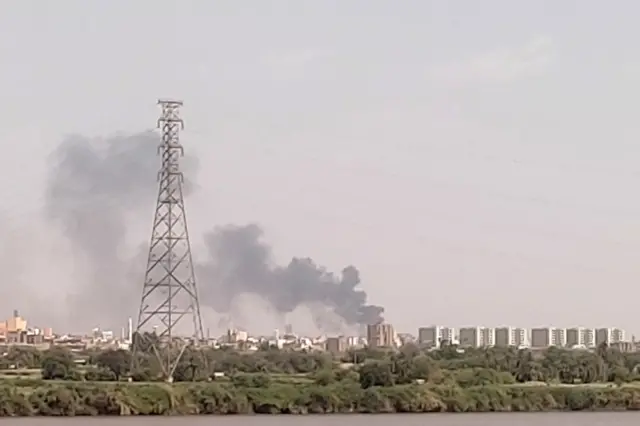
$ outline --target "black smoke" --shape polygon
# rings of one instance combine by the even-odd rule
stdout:
[[[263,240],[263,231],[256,223],[243,226],[230,225],[218,228],[204,236],[210,260],[197,268],[202,296],[206,303],[220,313],[230,312],[232,302],[236,296],[246,293],[258,295],[267,301],[280,313],[289,313],[301,306],[310,306],[323,305],[349,325],[376,323],[382,321],[383,307],[367,304],[367,294],[360,287],[360,273],[354,266],[346,266],[339,275],[330,272],[307,257],[295,257],[285,266],[275,265],[271,249]],[[320,327],[326,320],[322,312],[314,312],[316,322]]]
[[[160,164],[157,149],[160,139],[154,131],[130,135],[118,135],[107,138],[68,137],[61,142],[52,155],[45,196],[47,217],[60,229],[73,247],[76,260],[90,272],[86,282],[77,282],[68,295],[68,308],[70,316],[83,322],[113,326],[122,323],[125,316],[136,316],[146,259],[144,249],[135,257],[124,251],[131,222],[149,223],[149,232],[157,189],[156,179]],[[218,227],[203,236],[208,252],[207,260],[196,265],[201,306],[213,308],[217,313],[228,313],[235,297],[247,293],[258,295],[268,302],[280,313],[288,313],[301,306],[322,306],[349,325],[372,323],[382,320],[382,307],[367,305],[367,294],[360,287],[359,271],[353,266],[346,267],[339,276],[329,272],[307,257],[295,258],[286,266],[274,265],[270,247],[262,241],[263,233],[258,225]],[[196,176],[198,162],[188,155],[183,159],[182,168],[187,178]],[[317,325],[328,322],[325,312],[314,307]],[[196,186],[186,178],[185,195]],[[145,242],[140,241],[141,247],[147,248]]]

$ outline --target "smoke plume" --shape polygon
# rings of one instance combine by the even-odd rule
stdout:
[[[285,266],[278,266],[274,264],[270,247],[263,240],[263,231],[257,224],[243,226],[230,225],[218,228],[204,236],[209,255],[209,262],[198,266],[198,274],[202,298],[218,312],[224,313],[229,312],[234,298],[245,293],[256,294],[267,300],[279,313],[289,313],[301,306],[313,307],[314,318],[319,329],[335,329],[336,325],[332,319],[336,314],[346,325],[367,324],[375,323],[382,320],[383,307],[367,305],[367,294],[359,288],[360,280],[359,271],[353,266],[345,267],[339,277],[305,257],[294,258]]]
[[[137,313],[146,258],[146,243],[137,240],[140,249],[137,254],[127,251],[127,238],[131,236],[131,223],[145,224],[145,230],[149,233],[157,185],[156,178],[161,162],[156,155],[159,138],[153,131],[131,135],[119,135],[107,138],[67,137],[56,149],[51,160],[46,192],[47,217],[60,229],[71,244],[77,264],[82,268],[82,279],[76,279],[67,300],[68,311],[83,322],[112,326],[122,323],[125,317]],[[262,240],[263,232],[257,224],[243,226],[228,226],[217,228],[204,236],[208,257],[196,267],[201,306],[213,308],[217,313],[228,314],[236,297],[245,294],[260,296],[280,314],[290,313],[298,307],[305,306],[311,310],[317,326],[322,329],[336,329],[336,317],[344,326],[381,321],[382,307],[367,305],[367,294],[359,288],[360,278],[358,270],[352,266],[345,267],[339,277],[327,271],[308,258],[295,258],[286,266],[274,265],[270,247]],[[186,156],[181,164],[186,177],[194,177],[198,165],[194,158]],[[185,185],[186,196],[195,186],[187,178]]]
[[[71,136],[63,140],[52,154],[45,196],[47,217],[59,226],[71,244],[82,276],[74,281],[75,286],[67,297],[69,311],[75,317],[106,326],[122,324],[127,315],[131,315],[141,294],[141,277],[134,281],[130,271],[131,254],[126,252],[127,224],[131,218],[151,218],[159,160],[156,155],[159,137],[150,131],[133,135],[118,135],[107,138],[89,138],[81,136]],[[144,264],[140,263],[133,269],[139,271],[144,270]],[[136,256],[137,262],[144,262],[144,256]]]

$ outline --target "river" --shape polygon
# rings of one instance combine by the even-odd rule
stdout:
[[[207,416],[179,417],[119,417],[25,418],[8,418],[0,419],[0,426],[61,426],[65,425],[90,426],[177,426],[187,423],[191,426],[302,426],[388,426],[419,426],[426,425],[449,426],[535,426],[539,425],[586,426],[636,426],[640,421],[640,412],[593,413],[581,412],[579,413],[498,413],[476,414],[431,414],[347,415],[287,416]]]

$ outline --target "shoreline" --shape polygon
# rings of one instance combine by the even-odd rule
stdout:
[[[600,386],[490,385],[467,387],[451,385],[412,384],[362,389],[354,384],[335,383],[327,385],[307,384],[273,384],[263,387],[241,387],[226,383],[206,382],[176,383],[50,382],[18,379],[0,382],[0,417],[23,416],[136,416],[159,415],[211,415],[274,414],[289,415],[344,414],[528,412],[586,411],[591,412],[640,411],[640,386]]]

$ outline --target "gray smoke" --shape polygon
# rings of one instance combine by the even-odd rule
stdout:
[[[199,265],[197,269],[202,300],[218,312],[223,313],[229,312],[234,298],[245,293],[256,294],[265,299],[281,313],[289,313],[302,306],[323,306],[329,309],[329,313],[318,308],[313,310],[316,323],[320,329],[337,328],[328,313],[339,316],[347,325],[370,324],[382,321],[383,307],[367,304],[367,294],[359,288],[360,280],[359,271],[353,266],[346,266],[339,276],[328,271],[309,258],[294,258],[285,266],[279,266],[274,264],[270,247],[263,240],[263,231],[257,224],[251,224],[244,226],[231,225],[218,228],[204,236],[210,257],[209,262]]]
[[[88,269],[88,282],[77,283],[68,296],[69,312],[76,318],[91,320],[93,324],[112,326],[123,323],[135,308],[137,299],[141,293],[141,279],[138,274],[131,274],[131,255],[123,252],[127,234],[127,222],[130,217],[151,219],[155,193],[156,179],[160,161],[156,154],[160,140],[157,134],[149,131],[132,135],[118,135],[107,138],[89,138],[79,135],[66,137],[52,154],[45,196],[47,216],[58,225],[71,244],[77,258],[82,259],[79,265]],[[145,267],[141,265],[133,269],[138,272]],[[144,262],[144,256],[135,256],[138,260]],[[194,164],[193,159],[186,164]]]
[[[123,323],[125,317],[137,312],[147,248],[143,241],[137,257],[124,251],[131,221],[146,223],[151,220],[157,185],[156,178],[161,162],[156,155],[160,137],[152,131],[131,135],[118,135],[107,138],[68,137],[56,148],[51,160],[46,192],[47,215],[62,231],[72,245],[80,264],[88,269],[88,281],[78,283],[68,297],[68,309],[71,316],[97,324],[112,326]],[[262,231],[258,225],[219,227],[204,237],[210,256],[208,262],[196,265],[201,306],[213,308],[217,313],[229,313],[234,296],[249,293],[260,296],[281,313],[288,313],[302,306],[310,307],[320,329],[336,328],[332,317],[338,316],[348,325],[373,323],[381,320],[383,308],[367,304],[367,294],[359,288],[360,279],[358,270],[352,266],[346,267],[338,277],[306,258],[295,258],[285,267],[273,265],[270,247],[262,241]],[[188,155],[183,159],[182,168],[187,177],[193,177],[197,170],[197,161]],[[187,179],[185,183],[185,195],[195,186]]]

